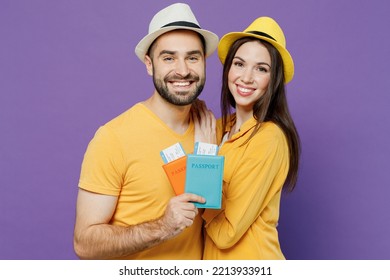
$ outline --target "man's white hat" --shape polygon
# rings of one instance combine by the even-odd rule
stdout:
[[[201,28],[190,7],[186,4],[181,3],[177,3],[169,6],[160,11],[154,16],[149,25],[149,33],[136,45],[135,52],[139,59],[143,62],[148,49],[157,37],[167,32],[178,29],[183,29],[195,31],[204,37],[205,43],[206,57],[212,54],[217,48],[219,39],[217,35],[211,32]]]

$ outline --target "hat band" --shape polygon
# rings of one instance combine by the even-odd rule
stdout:
[[[189,27],[196,28],[200,29],[200,25],[199,27],[198,25],[191,22],[181,21],[175,21],[177,22],[173,22],[165,25],[160,28],[162,28],[172,26],[178,26]]]
[[[266,33],[261,32],[257,31],[248,31],[245,33],[249,33],[261,36],[266,37],[273,40],[277,42],[274,38]]]

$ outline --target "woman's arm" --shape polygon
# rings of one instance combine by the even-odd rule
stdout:
[[[252,139],[242,151],[243,154],[231,179],[228,187],[224,191],[224,211],[218,211],[206,209],[203,216],[206,222],[206,229],[207,233],[217,246],[222,249],[229,248],[239,241],[253,223],[259,216],[276,193],[280,192],[284,181],[288,171],[288,149],[282,134],[276,137],[274,133],[264,133],[257,139]]]
[[[197,99],[194,103],[191,108],[191,112],[194,123],[195,129],[195,142],[201,142],[213,144],[217,144],[216,133],[216,120],[214,115],[211,110],[208,109],[204,101]]]

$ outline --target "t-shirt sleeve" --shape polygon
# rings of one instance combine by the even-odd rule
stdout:
[[[124,162],[120,143],[112,130],[108,127],[102,125],[97,131],[94,137],[90,142],[85,153],[81,168],[81,171],[79,183],[79,187],[85,190],[97,193],[116,196],[120,194],[123,178]]]

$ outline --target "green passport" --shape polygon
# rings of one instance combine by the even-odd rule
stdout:
[[[188,154],[187,157],[186,169],[185,190],[186,193],[193,193],[203,197],[207,200],[204,204],[198,203],[193,203],[199,208],[206,208],[219,209],[221,208],[222,192],[222,186],[224,166],[224,156],[208,155],[200,155]]]

